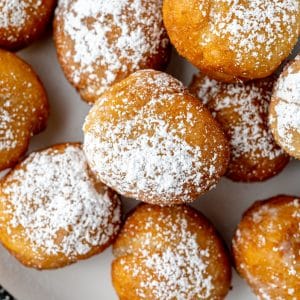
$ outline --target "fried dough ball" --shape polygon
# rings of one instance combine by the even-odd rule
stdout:
[[[233,250],[236,266],[239,272],[246,280],[258,297],[263,300],[275,299],[296,300],[300,298],[300,199],[288,196],[278,196],[268,200],[256,202],[244,215],[241,222],[238,227],[233,242]]]
[[[49,111],[47,96],[42,84],[31,67],[15,55],[4,50],[0,50],[0,171],[12,167],[27,151],[30,138],[35,134],[39,133],[45,129]]]
[[[80,93],[83,99],[93,104],[101,94],[111,85],[122,80],[135,71],[148,68],[161,70],[166,66],[170,55],[170,45],[162,19],[162,0],[60,0],[56,14],[54,25],[54,36],[59,60],[66,76],[71,83]]]
[[[300,5],[299,0],[195,0],[164,0],[163,15],[165,25],[171,41],[177,49],[180,54],[186,58],[204,73],[218,80],[228,82],[261,78],[271,75],[290,53],[298,39],[300,31]]]
[[[296,58],[294,62],[287,66],[281,75],[275,87],[270,107],[270,124],[274,137],[277,142],[287,153],[295,158],[300,159],[300,53]]]
[[[56,3],[56,0],[0,0],[0,47],[9,50],[18,50],[25,47],[40,37],[44,32],[52,17]]]
[[[25,266],[40,269],[50,269],[62,267],[80,260],[85,259],[103,251],[112,241],[120,229],[120,204],[117,194],[95,179],[88,166],[80,144],[60,144],[39,152],[33,153],[8,174],[2,181],[0,185],[0,242]]]
[[[192,202],[215,185],[226,171],[229,158],[229,150],[227,141],[219,126],[205,107],[183,87],[182,83],[171,76],[161,72],[150,70],[143,70],[133,74],[121,82],[115,85],[103,94],[87,116],[84,127],[84,148],[89,164],[100,180],[122,195],[158,205],[168,205]]]
[[[213,227],[203,215],[188,206],[161,207],[142,204],[129,216],[113,247],[115,259],[112,264],[112,280],[120,300],[129,300],[147,299],[160,300],[183,299],[187,300],[198,299],[224,299],[229,290],[231,278],[231,268],[227,253],[222,242]]]
[[[190,88],[191,92],[196,95],[209,109],[227,135],[231,148],[231,159],[227,172],[227,176],[234,181],[242,181],[246,182],[263,181],[279,173],[286,165],[289,161],[289,157],[276,144],[268,125],[268,110],[275,78],[270,77],[245,83],[235,83],[229,84],[219,82],[204,75],[200,74],[195,76]]]

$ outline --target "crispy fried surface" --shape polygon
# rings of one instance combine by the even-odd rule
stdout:
[[[224,299],[230,287],[231,270],[227,253],[213,226],[199,213],[186,206],[164,207],[152,206],[143,204],[139,206],[128,218],[114,245],[113,251],[116,258],[112,265],[112,277],[114,286],[120,299],[124,300],[147,299]]]
[[[222,83],[202,74],[198,74],[194,79],[190,87],[191,92],[199,98],[204,103],[205,103],[228,137],[231,148],[231,159],[227,172],[227,176],[233,180],[249,182],[258,181],[262,181],[279,174],[289,161],[289,157],[276,144],[268,124],[268,113],[274,82],[274,77],[252,81],[245,83],[238,83],[232,84]]]
[[[300,159],[300,55],[298,55],[295,60],[286,67],[278,80],[275,86],[270,108],[269,121],[274,137],[277,142],[288,154],[297,159]]]
[[[252,1],[244,0],[185,0],[165,0],[163,8],[164,23],[170,38],[179,53],[186,58],[204,73],[216,79],[227,82],[232,82],[266,77],[272,74],[281,63],[290,53],[298,39],[300,27],[300,16],[299,1],[295,0],[290,1],[280,0],[256,0]]]
[[[0,183],[0,241],[21,263],[28,267],[39,269],[53,269],[62,267],[90,257],[101,252],[112,243],[119,230],[121,221],[120,202],[117,194],[95,179],[86,163],[81,144],[72,144],[57,145],[42,151],[30,154],[25,160],[14,168]]]
[[[144,70],[133,74],[107,91],[94,106],[87,117],[84,127],[85,136],[84,149],[91,167],[101,180],[124,196],[135,198],[153,204],[164,205],[179,204],[185,202],[191,202],[214,186],[226,170],[229,157],[229,151],[227,141],[223,133],[206,108],[194,97],[188,93],[181,83],[169,75],[161,72],[150,70]]]
[[[47,96],[43,86],[32,68],[19,58],[13,54],[0,49],[0,52],[0,133],[0,170],[7,168],[12,167],[27,150],[29,141],[32,135],[37,134],[45,129],[49,111]]]
[[[268,200],[256,202],[244,215],[239,225],[233,240],[233,252],[237,269],[250,285],[256,294],[262,299],[298,299],[300,296],[300,288],[299,284],[300,280],[300,200],[295,197],[287,196],[279,196]]]
[[[9,50],[15,51],[25,47],[40,37],[45,31],[51,19],[57,0],[13,0],[15,1],[7,0],[0,0],[0,47]]]
[[[66,77],[80,93],[83,99],[90,103],[94,103],[107,88],[124,79],[132,73],[141,69],[151,68],[160,70],[164,69],[170,59],[170,49],[169,40],[163,25],[162,14],[162,0],[131,0],[109,1],[73,0],[59,3],[54,22],[54,36],[59,60]]]

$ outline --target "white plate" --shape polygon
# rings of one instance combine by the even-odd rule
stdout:
[[[111,284],[110,267],[112,256],[110,248],[103,253],[93,258],[59,270],[51,271],[37,271],[25,268],[20,264],[0,246],[0,282],[19,300],[113,300],[118,299]],[[74,141],[82,141],[82,135],[81,128],[85,117],[90,107],[82,101],[76,92],[69,84],[65,78],[58,64],[52,41],[48,38],[39,42],[19,54],[33,66],[42,80],[48,92],[51,108],[51,115],[47,130],[38,136],[34,137],[31,143],[30,151],[43,148],[59,142]],[[234,230],[240,219],[242,214],[255,200],[267,198],[283,193],[295,195],[300,194],[299,182],[300,172],[300,161],[292,161],[286,169],[278,176],[264,183],[254,184],[239,184],[223,179],[216,189],[198,200],[193,206],[203,212],[215,225],[226,241],[229,247]],[[190,82],[192,75],[195,71],[193,67],[174,54],[168,71],[186,84]],[[234,273],[233,280],[233,288],[227,298],[231,300],[252,300],[256,299],[244,282]],[[124,202],[125,211],[137,204],[136,200]]]

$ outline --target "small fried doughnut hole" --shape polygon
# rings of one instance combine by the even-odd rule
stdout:
[[[246,182],[261,181],[265,180],[279,173],[285,167],[289,160],[289,157],[276,144],[268,125],[268,112],[274,81],[273,77],[242,83],[235,83],[229,84],[219,82],[204,75],[200,74],[195,76],[190,88],[191,92],[199,98],[209,109],[215,117],[228,137],[231,148],[231,159],[227,172],[227,176],[233,180]]]
[[[0,241],[21,263],[28,267],[40,269],[50,269],[59,268],[89,257],[101,252],[112,243],[120,228],[121,219],[120,202],[117,194],[95,179],[88,166],[83,152],[81,144],[63,144],[53,146],[45,150],[31,154],[11,171],[0,183]]]
[[[246,211],[239,225],[233,240],[233,250],[236,267],[240,274],[248,283],[259,298],[263,300],[276,299],[295,300],[300,299],[300,199],[295,197],[287,196],[278,196],[265,201],[258,201]]]
[[[0,50],[0,171],[12,167],[27,151],[30,139],[34,135],[39,133],[45,129],[49,113],[49,109],[47,97],[44,87],[31,67],[26,63],[15,55],[7,51]]]
[[[159,70],[164,68],[168,63],[170,55],[170,43],[162,19],[162,0],[71,0],[67,1],[59,0],[54,23],[54,36],[59,60],[66,76],[71,83],[80,93],[83,99],[93,104],[101,94],[110,86],[126,77],[137,70],[150,68]]]
[[[122,195],[153,204],[164,205],[180,204],[194,201],[201,195],[216,185],[220,178],[226,171],[229,159],[229,150],[228,143],[220,127],[202,103],[188,92],[179,81],[167,74],[151,70],[143,70],[133,74],[121,82],[116,84],[100,97],[87,116],[84,127],[84,148],[89,164],[100,180]]]
[[[181,55],[186,58],[204,73],[215,79],[227,82],[234,82],[267,77],[273,73],[285,58],[290,54],[298,39],[300,31],[300,0],[180,0],[164,0],[163,13],[164,22],[171,41]]]
[[[0,0],[0,47],[9,50],[18,50],[25,47],[40,37],[45,31],[52,17],[57,0]]]
[[[143,299],[161,300],[182,299],[190,300],[195,299],[224,299],[229,290],[231,278],[231,267],[227,252],[215,230],[205,217],[193,209],[186,206],[160,207],[143,204],[138,207],[128,218],[113,247],[115,259],[112,265],[112,276],[113,284],[120,299],[138,300]]]
[[[287,66],[281,75],[274,89],[274,92],[270,107],[270,126],[276,141],[288,154],[295,158],[300,159],[300,53],[293,62]]]

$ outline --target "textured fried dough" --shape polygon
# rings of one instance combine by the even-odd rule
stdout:
[[[277,142],[287,153],[295,158],[300,159],[300,53],[293,62],[287,66],[276,83],[270,107],[270,114],[269,116],[271,129],[273,133],[274,137]]]
[[[300,0],[184,0],[164,0],[163,13],[164,22],[171,41],[177,49],[180,54],[186,58],[204,73],[216,79],[227,82],[234,82],[238,80],[247,80],[267,77],[273,73],[281,63],[290,53],[298,39],[300,30]]]
[[[279,174],[289,161],[289,157],[276,144],[268,125],[268,111],[274,83],[274,78],[270,77],[245,83],[228,84],[219,82],[204,75],[196,75],[190,87],[191,92],[206,104],[227,135],[231,148],[231,159],[227,172],[227,176],[233,180],[249,182],[258,181],[262,181]]]
[[[57,0],[0,0],[0,47],[9,50],[18,50],[25,47],[40,37],[44,32],[51,19]]]
[[[285,196],[278,196],[269,200],[256,202],[244,215],[233,240],[233,250],[236,266],[240,274],[244,277],[258,297],[265,300],[272,299],[278,299],[293,300],[300,299],[300,200],[295,197]]]
[[[188,300],[197,299],[224,299],[230,287],[231,271],[230,263],[224,246],[212,225],[198,212],[186,206],[161,207],[142,204],[128,218],[113,247],[115,258],[112,265],[112,280],[120,300],[133,300],[144,299],[163,300],[184,299]]]
[[[0,242],[25,266],[40,269],[48,269],[59,268],[86,258],[101,252],[112,242],[119,230],[121,216],[119,199],[117,194],[95,179],[91,173],[82,150],[81,144],[61,144],[30,155],[21,163],[14,168],[2,181],[0,185]]]
[[[15,55],[4,50],[0,50],[0,170],[7,168],[12,167],[27,150],[31,136],[40,132],[45,129],[49,111],[48,103],[46,93],[42,84],[31,67]]]
[[[87,116],[84,128],[84,149],[91,168],[98,176],[100,180],[123,195],[154,204],[165,205],[177,204],[194,201],[200,195],[212,188],[226,171],[229,158],[229,150],[227,141],[219,126],[205,107],[184,88],[182,84],[171,76],[161,72],[150,70],[136,72],[123,81],[115,85],[103,94]]]
[[[162,0],[74,0],[68,1],[60,0],[56,14],[54,25],[54,36],[59,60],[66,76],[73,86],[78,89],[83,99],[93,104],[101,94],[110,86],[120,81],[137,70],[150,68],[160,70],[164,68],[168,62],[170,54],[169,40],[164,27],[162,17]]]

